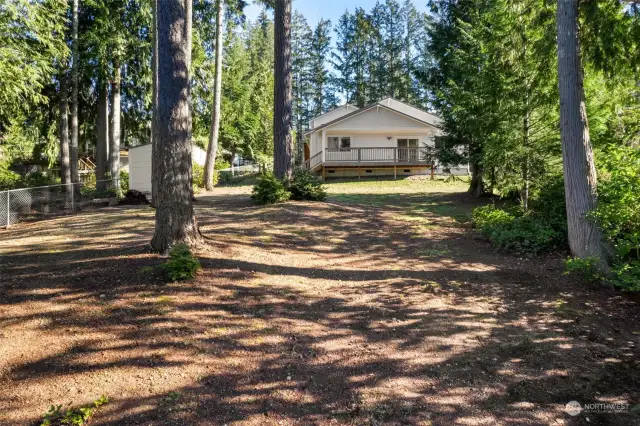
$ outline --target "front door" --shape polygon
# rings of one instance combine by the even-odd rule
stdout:
[[[418,152],[419,140],[416,138],[400,138],[397,140],[398,146],[398,157],[399,161],[403,161],[418,160]]]

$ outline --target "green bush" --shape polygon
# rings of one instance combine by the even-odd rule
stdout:
[[[271,173],[266,173],[258,178],[258,183],[253,188],[251,198],[261,204],[272,204],[287,201],[291,196],[291,192],[287,189],[287,185],[282,181],[278,179]]]
[[[202,188],[204,188],[204,167],[196,163],[192,163],[192,185],[195,193]]]
[[[605,237],[615,248],[616,256],[619,261],[640,260],[640,150],[628,147],[618,147],[605,151],[601,165],[598,192],[599,203],[597,209],[592,216],[599,224]]]
[[[0,166],[0,190],[5,190],[12,189],[16,188],[19,184],[20,180],[20,175],[12,171],[1,165]]]
[[[195,277],[196,273],[201,267],[199,260],[192,254],[188,245],[184,244],[177,244],[169,251],[169,258],[162,266],[164,270],[168,273],[169,277],[172,281],[178,281],[191,279]]]
[[[556,248],[564,242],[564,234],[554,228],[542,217],[532,214],[523,215],[515,209],[509,212],[491,205],[473,209],[473,224],[497,247],[506,251],[512,251],[519,254],[536,254]]]
[[[590,257],[585,259],[575,257],[573,258],[569,258],[565,263],[565,274],[580,274],[585,281],[590,284],[595,284],[600,282],[606,277],[601,270],[599,259]]]
[[[34,173],[29,173],[22,179],[21,186],[26,187],[38,187],[59,184],[61,179],[57,179],[40,172],[32,172]]]
[[[303,169],[299,169],[294,172],[292,179],[288,184],[288,189],[291,193],[291,199],[298,200],[325,201],[327,195],[323,185],[321,183],[311,172]]]
[[[489,231],[499,225],[506,225],[512,223],[515,218],[513,214],[501,209],[497,209],[494,205],[485,205],[487,206],[478,207],[473,210],[472,217],[474,226],[479,229],[484,233]]]
[[[120,180],[119,182],[122,193],[126,194],[126,193],[129,189],[129,173],[125,171],[120,171]]]
[[[599,157],[598,170],[599,174],[598,191],[598,208],[590,215],[599,225],[606,241],[613,249],[612,268],[607,280],[626,291],[640,291],[640,150],[631,147],[621,146],[608,147]]]
[[[204,167],[196,163],[193,163],[192,167],[193,183],[192,181],[194,192],[198,192],[205,187],[204,176]],[[217,186],[219,179],[219,174],[220,174],[218,170],[214,170],[213,179],[213,184]]]
[[[619,262],[615,264],[611,271],[610,280],[614,285],[627,291],[640,292],[640,261],[634,260],[635,261],[623,262]]]

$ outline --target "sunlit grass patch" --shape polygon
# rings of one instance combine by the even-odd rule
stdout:
[[[175,302],[174,301],[171,297],[164,295],[166,296],[161,296],[156,299],[156,303],[163,306],[168,306],[173,304]]]
[[[451,252],[447,249],[425,249],[418,251],[419,258],[435,258],[444,256],[450,253]]]
[[[441,285],[435,281],[430,280],[424,282],[421,287],[423,291],[428,291],[439,290],[443,289]]]
[[[586,313],[581,310],[574,308],[570,307],[566,301],[562,299],[558,299],[555,303],[555,313],[559,316],[563,318],[570,319],[582,316]]]

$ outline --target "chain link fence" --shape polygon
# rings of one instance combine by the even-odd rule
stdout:
[[[38,187],[13,189],[0,192],[0,227],[7,228],[16,223],[27,220],[36,220],[55,215],[68,214],[85,209],[90,206],[97,206],[114,204],[120,190],[120,183],[118,179],[105,180],[66,184],[53,185]]]

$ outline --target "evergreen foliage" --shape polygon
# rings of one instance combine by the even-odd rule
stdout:
[[[169,250],[169,258],[162,266],[172,281],[179,281],[188,280],[194,278],[197,272],[201,267],[199,260],[192,254],[188,245],[184,244],[176,244]]]
[[[291,199],[296,200],[323,201],[326,199],[327,194],[320,180],[310,172],[304,169],[296,169],[290,182],[288,182],[288,189],[291,194]]]
[[[287,188],[286,182],[278,179],[272,173],[268,172],[260,176],[257,183],[253,188],[251,198],[259,204],[271,204],[283,202],[289,200],[291,197],[291,193]]]

